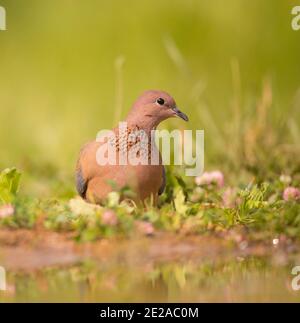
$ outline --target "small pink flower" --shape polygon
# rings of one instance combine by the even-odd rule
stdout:
[[[195,180],[196,185],[200,186],[201,185],[205,185],[209,184],[211,180],[210,173],[206,172],[205,172],[200,176],[196,177]]]
[[[204,172],[201,176],[196,177],[195,181],[197,185],[207,185],[216,184],[218,188],[220,188],[224,186],[224,177],[223,173],[217,170],[217,171],[208,172]]]
[[[213,171],[211,174],[213,181],[214,182],[216,183],[219,188],[220,188],[224,186],[224,176],[222,172],[218,171]]]
[[[118,220],[117,216],[114,211],[110,210],[106,210],[102,215],[102,223],[105,225],[112,226],[116,226],[118,224]]]
[[[142,234],[148,235],[152,235],[154,232],[154,228],[152,224],[148,222],[142,221],[136,221],[136,226],[139,232]]]
[[[0,219],[4,219],[13,215],[15,211],[14,206],[10,205],[12,204],[6,204],[8,205],[4,205],[0,207]]]
[[[295,200],[299,200],[300,198],[300,190],[298,188],[292,187],[290,186],[285,189],[283,193],[283,199],[286,201]]]

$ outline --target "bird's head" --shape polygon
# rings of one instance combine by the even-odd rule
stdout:
[[[128,116],[127,121],[133,121],[137,124],[151,127],[155,127],[161,122],[166,119],[174,117],[178,117],[186,121],[188,121],[187,115],[180,111],[176,104],[175,100],[166,92],[154,90],[150,90],[145,92],[137,99],[132,108]]]

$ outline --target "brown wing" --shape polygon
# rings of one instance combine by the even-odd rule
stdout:
[[[162,182],[162,184],[158,192],[159,195],[163,194],[164,191],[166,186],[166,176],[165,167],[163,167]]]
[[[76,167],[76,175],[75,173],[76,179],[76,188],[78,193],[81,197],[85,199],[86,198],[86,194],[88,183],[88,179],[85,178],[82,170],[82,166],[81,164],[88,144],[86,144],[80,151],[80,152]]]

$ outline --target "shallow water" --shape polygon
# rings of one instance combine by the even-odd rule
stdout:
[[[168,238],[134,240],[130,242],[106,241],[98,244],[65,249],[64,254],[48,248],[46,253],[43,247],[27,248],[23,250],[23,256],[32,262],[23,263],[20,248],[10,246],[9,253],[12,260],[5,262],[7,267],[7,291],[0,291],[0,301],[17,302],[37,301],[48,302],[200,302],[266,302],[300,302],[300,291],[293,291],[291,283],[294,277],[291,273],[292,268],[300,261],[297,251],[289,252],[285,248],[260,246],[236,248],[229,243],[208,238],[200,239],[180,239]],[[2,255],[2,262],[5,254],[7,260],[7,249]]]

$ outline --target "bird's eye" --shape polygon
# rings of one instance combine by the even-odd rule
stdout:
[[[155,101],[160,105],[164,105],[165,101],[163,98],[159,98]]]

